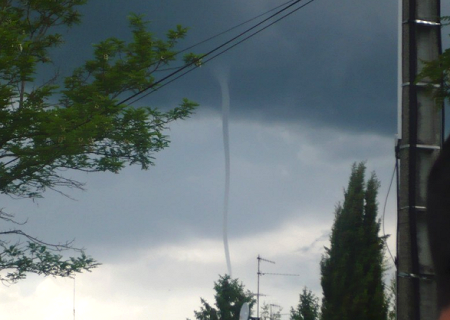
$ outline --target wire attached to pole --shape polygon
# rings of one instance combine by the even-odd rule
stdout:
[[[382,222],[383,240],[384,242],[388,252],[395,266],[395,260],[389,248],[386,237],[385,228],[385,216],[387,203],[390,192],[393,182],[397,169],[397,160],[393,170],[390,182],[386,196],[383,209],[382,218]]]
[[[219,56],[239,44],[245,41],[266,29],[276,23],[316,0],[311,0],[295,9],[282,16],[276,20],[260,29],[234,44],[218,53],[206,60],[202,61],[205,58],[233,42],[271,19],[289,9],[293,6],[301,2],[303,0],[296,0],[296,1],[282,9],[279,10],[265,19],[234,37],[222,44],[202,55],[196,60],[182,67],[159,80],[136,93],[118,103],[117,106],[136,98],[132,101],[128,103],[130,105],[144,98],[195,69],[205,63]],[[153,90],[148,93],[143,95],[141,94],[151,89]],[[185,71],[174,78],[173,77],[184,70]],[[161,84],[168,79],[170,81]],[[194,68],[187,69],[191,67]]]

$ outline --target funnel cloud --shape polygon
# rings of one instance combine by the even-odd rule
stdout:
[[[232,277],[231,261],[228,242],[228,208],[229,200],[230,178],[230,163],[229,140],[229,124],[230,96],[228,82],[228,76],[224,71],[215,73],[218,80],[221,89],[222,101],[222,118],[223,140],[224,147],[225,165],[225,187],[224,196],[223,219],[223,237],[225,256],[228,270],[228,274]]]

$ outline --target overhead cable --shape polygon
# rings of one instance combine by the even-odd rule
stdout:
[[[186,69],[194,65],[197,61],[189,64],[173,72],[167,76],[119,103],[121,104],[132,99],[146,91],[150,89],[154,89],[146,94],[145,94],[130,102],[129,104],[132,104],[140,100],[176,80],[190,72],[196,68]],[[212,56],[208,59],[200,62],[204,64],[214,59],[228,51],[238,45],[259,33],[290,15],[306,6],[316,0],[311,0],[293,10],[289,12],[267,25],[251,34],[228,47]],[[229,40],[228,41],[205,54],[198,59],[201,60],[206,57],[217,51],[247,33],[256,28],[265,22],[277,15],[283,12],[303,0],[296,0],[295,2],[288,6],[280,10],[252,27]],[[174,78],[171,79],[160,86],[156,88],[154,87],[160,84],[164,81],[167,80],[183,70],[186,70]]]
[[[122,104],[136,97],[146,91],[155,87],[164,81],[168,79],[186,69],[190,67],[195,65],[200,60],[208,56],[222,48],[232,42],[241,37],[245,34],[256,28],[270,19],[288,9],[294,5],[302,1],[303,0],[296,0],[295,2],[280,10],[248,29],[242,32],[236,36],[215,48],[204,54],[196,61],[192,61],[192,62],[182,67],[159,80],[134,94],[118,103],[118,105]],[[148,94],[140,98],[133,101],[130,104],[140,100],[144,97],[148,95]],[[185,72],[184,74],[189,72]],[[178,79],[178,77],[174,79]]]
[[[395,266],[395,260],[389,248],[387,241],[387,237],[385,231],[385,216],[387,203],[388,199],[396,172],[397,172],[397,161],[396,163],[393,170],[391,179],[388,190],[386,196],[383,208],[382,219],[382,226],[383,236],[383,240],[390,256]]]
[[[178,52],[177,53],[177,54],[182,53],[200,45],[211,40],[229,32],[244,25],[261,17],[277,9],[286,5],[291,2],[295,1],[297,0],[290,0],[280,5],[265,12],[245,21],[226,30],[219,33],[199,42],[184,49]]]
[[[199,42],[179,51],[174,55],[176,55],[180,54],[209,41],[227,33],[242,26],[263,16],[267,14],[296,0],[290,0],[280,5],[265,12],[245,21],[226,30],[214,35],[207,38]],[[162,72],[166,71],[175,70],[180,68],[183,66],[176,66],[178,67],[173,67],[157,70],[154,71],[156,72]]]

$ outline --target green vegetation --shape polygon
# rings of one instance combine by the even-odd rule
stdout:
[[[320,315],[319,312],[319,299],[310,291],[305,286],[300,296],[299,303],[296,309],[291,307],[290,316],[290,320],[318,320]]]
[[[264,302],[262,306],[261,305],[260,316],[261,320],[277,320],[281,319],[281,308],[276,306],[276,310],[271,309],[271,305],[267,304]]]
[[[425,61],[422,71],[418,74],[417,81],[425,81],[429,83],[428,88],[434,95],[436,99],[437,105],[442,106],[445,100],[450,101],[450,49],[446,49],[438,58],[437,60],[431,61]],[[450,16],[441,18],[443,25],[450,25]]]
[[[131,95],[151,86],[154,82],[154,72],[176,60],[175,44],[186,35],[187,29],[180,26],[168,31],[166,40],[157,39],[147,28],[147,24],[141,16],[133,15],[129,17],[132,40],[128,42],[115,38],[110,38],[94,45],[93,58],[73,70],[72,74],[62,79],[56,76],[46,80],[38,79],[37,70],[53,69],[51,58],[52,49],[63,44],[63,36],[59,32],[65,27],[71,27],[81,22],[77,8],[87,0],[19,0],[0,2],[0,138],[0,194],[18,198],[39,198],[48,190],[63,192],[60,188],[83,188],[83,183],[69,178],[63,174],[67,170],[77,170],[87,172],[118,172],[127,165],[139,165],[143,170],[154,164],[154,153],[168,146],[169,140],[163,132],[171,121],[188,117],[197,104],[185,99],[178,107],[163,113],[151,107],[135,107],[119,102]],[[0,270],[7,270],[7,275],[0,275],[0,280],[13,282],[24,278],[28,272],[64,277],[83,270],[90,270],[99,264],[82,254],[77,258],[64,259],[58,252],[71,248],[71,244],[57,245],[47,244],[16,229],[1,232]],[[1,208],[0,217],[4,223],[14,223],[14,217]],[[189,54],[182,59],[187,63],[195,61],[196,55]],[[11,235],[20,243],[9,245]]]
[[[208,302],[201,298],[201,307],[200,311],[194,311],[196,320],[239,320],[240,309],[245,302],[249,303],[250,311],[255,302],[252,294],[250,291],[246,291],[243,284],[239,283],[238,279],[232,279],[227,275],[219,276],[219,280],[214,283],[215,297],[215,307],[211,306]]]
[[[319,299],[305,286],[300,294],[298,306],[290,309],[290,320],[352,320],[356,319],[375,320],[387,320],[395,319],[396,314],[395,305],[395,278],[387,289],[382,279],[386,270],[386,262],[384,256],[386,237],[379,236],[380,222],[377,218],[378,210],[377,195],[380,184],[374,172],[366,182],[365,176],[366,168],[364,163],[354,163],[348,184],[344,194],[344,201],[336,206],[334,222],[330,238],[330,247],[326,248],[320,264],[321,270],[321,283],[323,291],[322,305],[319,304]],[[203,299],[201,299],[202,306],[200,311],[195,311],[196,320],[238,320],[240,308],[244,302],[249,302],[252,307],[254,300],[250,292],[245,293],[243,285],[227,276],[222,276],[215,285],[216,295],[216,304],[214,308]],[[262,320],[281,318],[280,310],[271,314],[269,304],[263,304],[260,315]]]
[[[377,221],[377,204],[376,200],[379,183],[374,173],[365,184],[365,163],[353,164],[352,171],[347,189],[344,195],[344,203],[336,205],[335,218],[330,239],[331,244],[330,248],[326,248],[326,252],[321,261],[321,282],[323,291],[322,320],[350,320],[354,319],[385,320],[387,316],[387,303],[385,295],[385,287],[383,282],[384,266],[384,239],[378,235],[380,227],[379,221]]]

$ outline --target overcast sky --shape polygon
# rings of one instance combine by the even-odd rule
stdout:
[[[352,163],[366,160],[369,173],[375,170],[381,182],[379,201],[381,214],[394,165],[394,148],[397,118],[397,5],[395,1],[316,0],[309,5],[212,61],[142,100],[138,104],[167,109],[177,105],[185,96],[201,105],[190,119],[172,124],[168,133],[172,142],[169,148],[156,155],[156,166],[147,171],[128,167],[118,175],[69,173],[71,177],[86,182],[87,192],[71,191],[72,200],[53,193],[38,201],[2,199],[2,206],[21,218],[29,217],[26,231],[46,241],[55,242],[76,239],[75,245],[86,248],[87,253],[104,264],[91,273],[76,276],[76,319],[142,320],[147,319],[179,320],[194,317],[193,311],[200,308],[200,296],[213,303],[213,282],[227,272],[222,239],[222,219],[225,178],[224,151],[222,139],[221,96],[218,75],[228,74],[231,104],[229,130],[231,169],[229,216],[229,237],[233,277],[239,278],[249,290],[256,292],[257,255],[275,261],[276,265],[261,263],[262,272],[299,274],[298,278],[266,275],[261,278],[261,302],[280,304],[285,314],[298,303],[299,294],[305,285],[321,298],[319,262],[333,222],[334,205],[343,198],[343,189],[347,185]],[[96,0],[82,8],[83,23],[66,33],[66,45],[55,52],[55,60],[64,75],[91,55],[91,45],[107,37],[129,38],[126,16],[131,12],[143,13],[151,22],[150,28],[161,38],[167,29],[179,24],[190,28],[187,38],[179,45],[182,49],[256,16],[283,3],[276,0],[188,0],[143,1],[139,0]],[[73,319],[74,280],[33,277],[9,287],[0,286],[0,318],[10,320],[40,319],[51,320]],[[391,250],[395,250],[395,189],[387,202],[385,225]],[[192,51],[205,53],[250,25],[197,47]],[[442,9],[444,15],[450,12],[448,5]]]

